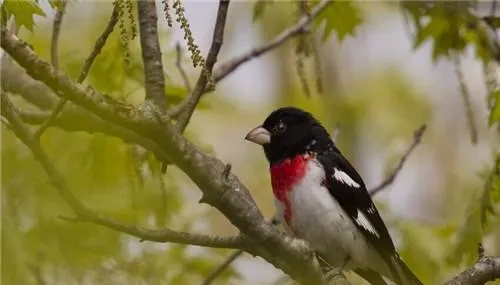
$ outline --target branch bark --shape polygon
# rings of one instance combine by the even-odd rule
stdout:
[[[23,123],[12,103],[4,92],[1,92],[1,113],[10,123],[11,129],[18,138],[30,149],[34,156],[42,165],[53,185],[76,214],[78,217],[70,220],[77,221],[92,222],[127,234],[132,235],[144,240],[159,242],[174,242],[184,244],[222,248],[242,248],[244,240],[241,236],[231,237],[225,237],[204,235],[173,231],[169,229],[157,230],[152,230],[137,226],[122,223],[100,214],[94,212],[81,203],[74,195],[70,189],[64,177],[59,171],[41,146],[38,139],[33,136],[29,130]]]
[[[113,30],[118,20],[118,5],[115,4],[112,15],[105,30],[96,42],[92,51],[87,58],[84,63],[76,83],[81,83],[85,80],[92,65],[97,56],[99,55],[106,42]],[[63,6],[58,12],[54,21],[54,29],[52,43],[52,64],[54,69],[58,70],[57,61],[57,39],[59,35],[59,31],[63,13],[67,2],[63,1]],[[67,102],[67,98],[61,98],[51,113],[37,131],[35,132],[34,137],[39,140],[42,134],[55,120],[63,109]]]
[[[212,71],[217,59],[221,47],[223,43],[224,31],[230,0],[220,0],[219,3],[216,21],[213,36],[212,43],[204,65],[197,82],[194,90],[186,99],[180,114],[177,120],[177,128],[183,133],[188,124],[197,105],[207,86],[207,83],[212,80]]]
[[[219,65],[214,71],[212,76],[215,83],[217,83],[236,70],[239,66],[280,46],[290,39],[305,32],[313,19],[323,11],[333,1],[329,0],[323,0],[314,8],[309,17],[302,17],[297,24],[286,29],[271,41],[259,47],[253,49],[237,57]],[[178,105],[171,108],[168,113],[170,117],[175,118],[181,115],[187,107],[191,96],[188,97]],[[199,97],[212,90],[207,89],[203,89]]]
[[[165,88],[164,75],[157,29],[157,14],[155,1],[147,0],[141,0],[137,2],[138,8],[138,14],[140,29],[140,39],[142,55],[144,65],[144,69],[146,96],[146,102],[152,102],[160,111],[162,113],[166,111],[167,103],[167,98],[164,92]]]
[[[152,116],[144,111],[132,108],[124,109],[116,102],[89,88],[85,89],[74,83],[61,72],[56,72],[49,64],[42,60],[22,41],[2,27],[0,44],[5,51],[23,67],[27,70],[34,79],[42,81],[57,94],[92,112],[101,118],[110,121],[149,139],[162,146],[170,159],[184,172],[190,177],[203,193],[203,200],[223,213],[243,234],[251,239],[255,246],[246,250],[263,257],[269,262],[282,269],[293,278],[305,284],[324,284],[323,276],[312,252],[306,244],[283,233],[266,221],[257,207],[248,190],[239,180],[236,176],[230,173],[227,177],[221,176],[226,166],[223,162],[203,152],[182,136],[166,117],[159,114]]]
[[[492,281],[500,278],[500,257],[489,257],[485,256],[478,259],[478,260],[472,267],[467,269],[445,283],[445,285],[461,285],[465,284],[470,285],[481,285],[485,284],[489,281]]]

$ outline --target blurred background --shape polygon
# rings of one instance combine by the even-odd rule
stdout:
[[[339,40],[335,33],[326,40],[315,39],[320,66],[310,57],[300,59],[296,52],[297,41],[293,40],[274,50],[246,63],[218,84],[215,92],[205,95],[186,132],[187,137],[225,162],[233,164],[233,170],[251,190],[258,205],[265,215],[271,217],[274,209],[266,161],[261,149],[243,140],[249,129],[262,122],[269,112],[281,106],[294,105],[312,112],[332,131],[338,130],[337,144],[359,171],[369,188],[375,187],[389,175],[412,142],[414,130],[427,123],[427,131],[393,183],[374,198],[404,260],[426,284],[439,284],[475,261],[478,243],[484,233],[483,241],[488,255],[500,255],[500,218],[492,217],[484,230],[479,219],[479,201],[487,175],[499,146],[498,130],[488,127],[488,111],[482,63],[474,56],[473,48],[466,49],[460,65],[469,93],[478,136],[477,144],[472,143],[458,78],[453,62],[443,58],[433,61],[432,42],[426,42],[415,49],[410,29],[396,4],[389,2],[353,2],[360,21],[353,34]],[[64,221],[60,216],[71,216],[71,211],[48,181],[44,171],[24,146],[2,124],[2,284],[200,284],[232,251],[171,244],[141,242],[137,239],[97,225]],[[217,210],[198,202],[201,193],[185,174],[173,167],[162,177],[159,164],[152,155],[138,155],[137,148],[105,135],[49,128],[42,138],[43,145],[67,179],[78,198],[94,210],[128,222],[155,228],[167,227],[178,230],[226,235],[238,232]],[[297,21],[297,10],[290,2],[273,2],[257,20],[253,20],[255,1],[233,1],[230,6],[224,44],[217,62],[223,62],[265,43]],[[140,47],[137,38],[128,44],[130,65],[126,64],[120,32],[117,28],[95,62],[85,83],[100,91],[134,104],[140,104],[143,99]],[[112,1],[69,1],[61,30],[59,46],[60,68],[74,78],[108,20],[113,8]],[[187,93],[175,64],[175,44],[180,43],[183,54],[182,63],[192,83],[196,82],[200,70],[192,67],[183,32],[175,21],[172,28],[167,27],[161,5],[158,1],[163,57],[169,102],[179,102]],[[276,284],[277,280],[287,282],[282,273],[260,258],[242,255],[213,284]],[[194,39],[205,56],[210,45],[217,8],[216,1],[183,1]],[[21,27],[18,35],[27,41],[42,58],[49,60],[53,12],[48,2],[40,1],[45,17],[35,15],[33,32]],[[302,61],[303,73],[298,72],[297,60]],[[16,97],[18,104],[30,108],[28,104]],[[339,16],[339,21],[350,21]]]

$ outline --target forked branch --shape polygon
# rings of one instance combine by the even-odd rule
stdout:
[[[30,149],[36,160],[38,160],[44,169],[52,183],[62,197],[75,213],[77,217],[72,220],[79,221],[92,222],[139,238],[145,240],[159,242],[171,242],[194,245],[221,248],[241,248],[245,239],[239,236],[231,237],[225,237],[179,232],[168,229],[158,230],[152,230],[137,226],[126,224],[94,212],[81,203],[73,194],[68,185],[65,178],[59,171],[43,149],[38,140],[34,138],[30,131],[23,123],[14,106],[5,93],[1,91],[1,113],[8,121],[14,134]]]

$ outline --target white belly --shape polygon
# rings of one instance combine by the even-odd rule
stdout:
[[[334,267],[341,267],[349,256],[349,261],[346,265],[346,269],[365,268],[371,268],[383,274],[389,270],[377,252],[368,245],[362,234],[336,201],[329,193],[327,188],[321,185],[325,175],[322,167],[313,160],[308,162],[307,175],[287,194],[292,209],[292,213],[289,228],[294,235],[309,242],[312,247]],[[284,206],[279,200],[275,199],[278,216],[282,221]],[[378,268],[373,268],[374,263]]]

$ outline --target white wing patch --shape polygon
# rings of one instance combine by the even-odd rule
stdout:
[[[362,211],[358,210],[357,213],[357,217],[355,220],[356,223],[360,226],[364,228],[364,229],[378,237],[380,237],[378,233],[373,226],[369,221]]]
[[[338,181],[352,187],[358,188],[361,186],[356,182],[346,173],[336,168],[334,168],[334,172],[333,177]]]

